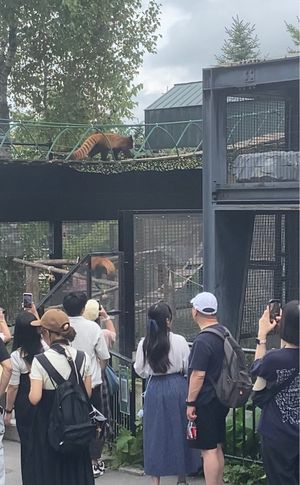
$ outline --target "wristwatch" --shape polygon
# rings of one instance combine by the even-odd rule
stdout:
[[[262,344],[266,344],[267,340],[266,339],[262,339],[256,338],[255,341],[256,339],[256,344],[258,345]]]
[[[196,402],[194,401],[186,401],[186,406],[189,407],[195,407],[196,406]]]

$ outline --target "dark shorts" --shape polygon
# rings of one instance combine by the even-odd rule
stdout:
[[[195,421],[197,429],[197,440],[189,440],[190,447],[205,450],[217,448],[217,445],[225,442],[226,428],[226,419],[229,409],[221,404],[219,400],[215,398],[207,404],[201,405],[197,405],[196,409],[197,417],[196,421]]]

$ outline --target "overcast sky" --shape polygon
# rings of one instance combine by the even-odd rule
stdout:
[[[162,7],[160,32],[162,36],[158,44],[156,54],[146,55],[137,80],[143,83],[144,87],[137,98],[138,106],[135,110],[135,117],[142,121],[144,117],[143,110],[176,83],[202,80],[202,68],[216,64],[215,55],[220,52],[225,36],[225,26],[229,27],[232,22],[232,17],[238,14],[241,19],[256,25],[256,32],[260,40],[262,55],[267,58],[284,57],[292,44],[283,20],[296,25],[296,18],[299,13],[297,0],[160,0]]]

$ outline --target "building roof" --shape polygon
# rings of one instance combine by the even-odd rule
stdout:
[[[191,106],[197,106],[202,105],[202,81],[195,82],[176,84],[166,93],[149,106],[145,110],[163,109],[184,107]]]

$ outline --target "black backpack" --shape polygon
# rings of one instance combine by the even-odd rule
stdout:
[[[35,357],[47,372],[50,378],[57,386],[53,403],[50,415],[48,431],[48,440],[51,446],[54,450],[63,454],[80,452],[87,447],[96,434],[96,425],[92,424],[90,415],[92,408],[81,377],[80,370],[84,360],[85,356],[84,352],[78,351],[75,361],[75,366],[71,357],[67,356],[63,347],[59,345],[54,345],[50,348],[65,356],[71,368],[71,374],[68,380],[64,379],[53,366],[45,355],[41,354]]]
[[[228,407],[236,408],[243,406],[247,402],[252,390],[252,381],[247,369],[244,352],[240,346],[232,336],[228,329],[225,328],[225,332],[214,328],[207,327],[200,333],[211,333],[216,335],[224,341],[224,355],[221,373],[217,381],[216,382],[208,376],[210,381],[214,387],[217,397],[221,403]]]

